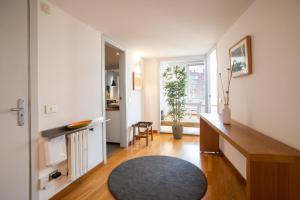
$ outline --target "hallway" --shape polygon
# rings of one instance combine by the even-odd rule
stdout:
[[[52,199],[65,199],[80,200],[84,199],[89,200],[105,200],[114,199],[107,187],[107,180],[109,175],[114,168],[123,162],[130,159],[141,156],[154,155],[165,155],[178,157],[186,160],[201,168],[207,176],[208,182],[208,189],[206,194],[204,197],[205,200],[225,200],[229,199],[240,200],[245,199],[245,184],[223,157],[218,156],[204,155],[199,153],[199,137],[195,136],[185,136],[180,140],[174,140],[172,134],[155,134],[154,141],[150,143],[148,147],[145,146],[145,141],[143,140],[138,141],[135,145],[125,149],[123,149],[111,155],[108,159],[108,163],[96,168],[93,172],[84,177],[82,181],[76,182],[69,188],[72,190],[66,190],[59,193]]]

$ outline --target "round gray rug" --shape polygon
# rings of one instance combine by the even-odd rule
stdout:
[[[108,184],[110,191],[117,200],[199,200],[205,195],[207,188],[207,181],[203,172],[196,166],[184,160],[172,157],[164,156],[146,156],[137,158],[124,162],[113,170],[109,177]]]

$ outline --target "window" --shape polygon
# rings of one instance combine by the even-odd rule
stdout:
[[[205,108],[206,104],[205,102],[206,96],[206,82],[205,84],[206,79],[205,64],[204,59],[200,59],[196,60],[176,61],[165,62],[161,62],[161,100],[160,98],[161,106],[161,110],[162,120],[170,121],[171,117],[168,114],[169,109],[167,104],[165,95],[163,90],[164,84],[162,76],[163,72],[169,67],[175,67],[176,65],[185,67],[187,75],[186,95],[185,102],[186,102],[185,109],[185,114],[183,122],[198,122],[200,112],[205,112]]]

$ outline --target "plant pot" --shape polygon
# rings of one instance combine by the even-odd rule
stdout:
[[[230,109],[228,104],[224,104],[224,106],[222,112],[222,116],[223,124],[229,125],[231,122],[231,109]]]
[[[183,134],[183,126],[181,125],[173,125],[172,128],[173,135],[174,139],[181,139]]]

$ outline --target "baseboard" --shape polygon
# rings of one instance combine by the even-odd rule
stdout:
[[[104,165],[104,162],[102,162],[100,163],[93,168],[89,170],[86,174],[83,175],[79,178],[73,182],[65,188],[64,189],[60,191],[52,197],[51,196],[50,200],[58,200],[70,193],[74,188],[78,187],[82,181],[86,179],[89,175],[96,171],[96,170]]]

